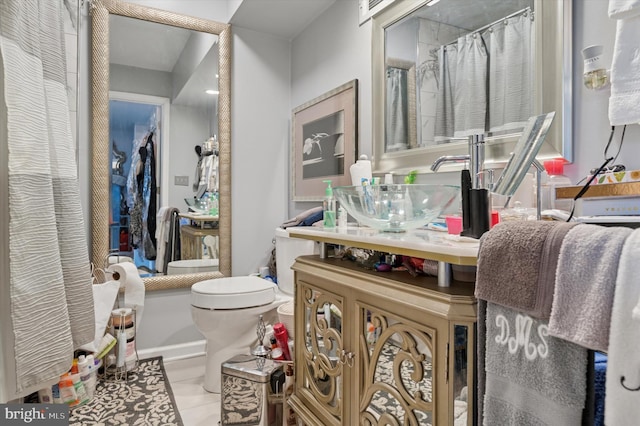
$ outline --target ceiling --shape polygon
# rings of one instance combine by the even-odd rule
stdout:
[[[231,19],[230,23],[235,26],[246,28],[292,40],[298,35],[314,20],[332,5],[337,0],[243,0]],[[338,0],[342,1],[357,1],[355,0]]]
[[[169,73],[174,84],[172,103],[203,108],[211,104],[211,96],[204,93],[205,89],[217,89],[218,48],[216,35],[197,35],[195,31],[111,14],[110,19],[109,45],[110,63],[115,64]],[[190,42],[198,46],[199,54],[190,49],[183,53]]]

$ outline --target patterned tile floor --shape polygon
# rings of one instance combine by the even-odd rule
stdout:
[[[181,417],[185,426],[217,426],[220,419],[220,394],[215,394],[205,391],[202,385],[204,377],[205,361],[204,356],[172,361],[164,361],[165,368],[175,399]]]

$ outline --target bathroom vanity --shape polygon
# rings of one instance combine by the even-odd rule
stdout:
[[[445,425],[473,425],[476,303],[473,283],[450,280],[448,287],[439,286],[437,278],[426,276],[412,277],[408,272],[376,272],[362,267],[353,262],[322,255],[327,250],[321,250],[320,256],[300,256],[292,267],[295,273],[295,373],[296,379],[295,392],[289,402],[303,423],[311,425],[357,425],[380,424]],[[322,243],[364,248],[434,260],[453,265],[476,265],[478,244],[454,242],[441,232],[419,230],[396,234],[380,233],[372,229],[351,227],[346,230],[330,230],[303,228],[289,228],[290,236],[318,241]]]

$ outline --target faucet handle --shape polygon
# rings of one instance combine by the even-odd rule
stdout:
[[[494,184],[494,169],[486,169],[484,172],[487,174],[486,187],[490,192],[493,188]]]

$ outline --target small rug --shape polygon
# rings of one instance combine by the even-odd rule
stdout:
[[[70,418],[70,426],[103,425],[172,425],[183,426],[182,420],[179,414],[165,371],[161,357],[155,357],[139,361],[139,365],[133,372],[129,372],[127,381],[100,380],[97,385],[94,396],[90,402],[82,406],[71,409]]]

